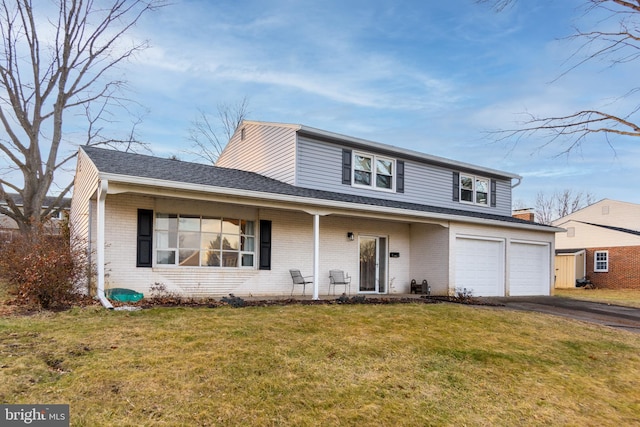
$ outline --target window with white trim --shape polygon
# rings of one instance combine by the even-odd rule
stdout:
[[[155,220],[156,252],[156,265],[198,266],[207,267],[253,267],[255,258],[255,225],[254,221],[238,219],[172,214],[158,213]]]
[[[487,178],[479,177],[470,175],[460,174],[460,202],[471,203],[481,205],[489,205],[489,198],[490,180]]]
[[[395,160],[388,158],[375,155],[359,153],[354,153],[353,160],[353,184],[359,186],[364,186],[377,189],[386,190],[394,190]]]
[[[609,262],[608,251],[594,251],[594,272],[608,272],[608,264]]]

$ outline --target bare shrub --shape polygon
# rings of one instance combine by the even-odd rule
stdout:
[[[52,236],[46,235],[41,231],[21,235],[2,247],[0,257],[0,273],[9,287],[9,291],[17,296],[16,301],[21,304],[35,306],[46,309],[67,305],[75,300],[79,295],[76,288],[76,284],[86,273],[84,263],[84,255],[78,245],[74,245],[59,236]]]

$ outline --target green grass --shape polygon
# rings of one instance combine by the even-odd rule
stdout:
[[[640,290],[628,289],[622,289],[618,290],[610,289],[592,289],[577,288],[573,289],[554,289],[554,296],[590,301],[640,308]]]
[[[640,413],[640,335],[545,315],[452,304],[400,304],[379,306],[369,305],[279,306],[241,308],[159,308],[135,312],[114,312],[94,307],[59,313],[0,317],[0,401],[10,403],[70,403],[72,426],[128,425],[267,425],[415,426],[420,425],[632,425]]]

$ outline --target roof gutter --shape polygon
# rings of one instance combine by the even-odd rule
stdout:
[[[375,205],[368,205],[323,199],[301,197],[277,193],[268,193],[234,188],[209,186],[179,182],[114,174],[103,173],[99,175],[103,181],[110,180],[115,183],[166,188],[172,191],[178,197],[177,190],[191,191],[250,199],[265,200],[296,205],[317,206],[324,208],[331,208],[342,212],[346,210],[374,213],[382,213],[382,207]],[[528,224],[512,223],[489,219],[439,213],[408,210],[406,209],[384,207],[384,214],[406,217],[422,218],[426,220],[438,220],[448,222],[453,221],[480,224],[491,224],[523,229],[538,230],[542,227],[554,232],[563,231],[558,228],[536,224]]]
[[[518,187],[521,183],[522,181],[522,177],[518,177],[520,176],[514,178],[517,179],[517,183],[511,185],[511,189]]]

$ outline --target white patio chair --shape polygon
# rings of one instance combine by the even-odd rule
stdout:
[[[345,285],[345,293],[350,294],[350,288],[351,278],[347,273],[345,277],[344,271],[340,270],[330,270],[330,284],[329,291],[331,291],[331,286],[333,286],[333,295],[335,295],[335,289],[337,285]]]

